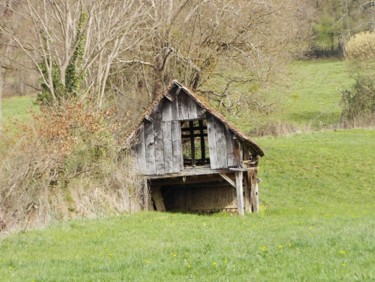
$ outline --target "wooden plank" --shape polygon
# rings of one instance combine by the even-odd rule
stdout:
[[[154,118],[154,130],[155,150],[155,171],[157,175],[160,175],[165,173],[164,152],[163,136],[162,123],[161,112],[160,110],[155,113]]]
[[[224,125],[219,120],[215,119],[215,128],[216,146],[217,164],[217,168],[226,168],[228,167],[227,160],[227,149],[225,132]]]
[[[242,146],[239,140],[238,139],[234,139],[234,153],[235,159],[237,163],[237,168],[241,168],[242,166]]]
[[[247,213],[251,213],[251,198],[250,194],[251,188],[251,182],[249,177],[249,173],[247,171],[244,176],[244,198],[245,212]]]
[[[233,138],[233,134],[226,125],[225,128],[226,145],[227,149],[227,163],[228,167],[237,167],[238,165],[238,161],[236,158],[235,151],[235,147],[234,143],[235,141]]]
[[[163,144],[164,159],[165,169],[165,173],[170,173],[174,172],[173,158],[173,154],[172,133],[172,124],[171,120],[166,122],[162,122],[162,126]]]
[[[171,120],[178,121],[176,120],[180,120],[179,117],[179,110],[178,106],[179,104],[178,99],[179,101],[179,95],[175,94],[174,98],[171,104],[172,111],[172,115]]]
[[[181,137],[181,125],[179,121],[172,121],[171,124],[171,128],[172,148],[172,152],[173,158],[172,156],[173,164],[173,168],[171,172],[180,172],[183,168],[182,144]]]
[[[211,114],[207,114],[207,123],[208,141],[209,149],[210,161],[211,169],[216,169],[220,168],[217,161],[216,141],[215,127],[215,123],[214,118]]]
[[[189,119],[197,119],[198,117],[198,115],[197,104],[195,100],[193,100],[189,95],[187,100],[188,104],[188,113]]]
[[[148,210],[149,208],[149,186],[147,178],[145,178],[143,182],[143,189],[144,187],[143,196],[143,201],[144,199],[143,208],[144,210]]]
[[[203,138],[207,136],[207,134],[204,134],[204,127],[203,120],[199,120],[200,139],[201,151],[201,159],[204,160],[205,160],[206,157],[205,138]]]
[[[142,174],[147,172],[146,155],[144,133],[144,124],[142,123],[139,128],[136,149],[137,160],[138,168]]]
[[[228,173],[232,172],[227,169],[212,169],[208,166],[202,167],[198,166],[200,167],[190,168],[184,168],[181,172],[168,174],[162,175],[147,175],[147,178],[151,180],[154,179],[171,178],[187,176],[209,175],[211,175],[223,173]]]
[[[145,153],[146,165],[147,169],[146,170],[146,174],[155,174],[155,157],[154,132],[154,128],[153,123],[146,121],[144,123],[144,131],[145,149]]]
[[[259,190],[257,178],[256,170],[249,170],[248,173],[248,178],[250,182],[250,198],[251,208],[252,212],[256,212],[255,213],[259,211]]]
[[[244,215],[244,207],[243,188],[243,172],[235,172],[236,182],[237,203],[237,206],[238,214],[242,216]]]
[[[194,167],[196,163],[195,156],[196,155],[195,144],[194,133],[193,126],[194,122],[193,121],[189,121],[190,135],[191,154],[192,166]]]
[[[220,176],[224,179],[235,188],[236,188],[236,184],[227,174],[221,173]]]
[[[172,117],[172,103],[174,103],[166,99],[164,99],[162,103],[163,104],[162,111],[162,121],[169,121],[173,120]]]
[[[180,92],[178,99],[178,104],[179,116],[179,120],[188,120],[189,118],[189,111],[188,100],[189,98],[187,94],[183,91]]]
[[[197,118],[199,119],[201,119],[205,118],[206,110],[207,109],[205,109],[199,105],[197,103]]]

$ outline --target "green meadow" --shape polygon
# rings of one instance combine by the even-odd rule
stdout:
[[[91,220],[78,220],[54,224],[44,229],[21,232],[0,239],[0,281],[252,281],[375,281],[375,175],[375,130],[363,129],[322,131],[278,137],[266,137],[256,138],[257,143],[264,149],[266,156],[260,161],[260,208],[260,212],[242,217],[222,213],[211,215],[145,212]],[[342,61],[317,61],[313,62],[298,62],[293,65],[296,70],[294,75],[301,78],[291,86],[285,103],[290,103],[289,112],[282,115],[284,121],[308,124],[317,120],[327,124],[335,124],[340,114],[338,88],[350,85],[350,77],[345,73]]]

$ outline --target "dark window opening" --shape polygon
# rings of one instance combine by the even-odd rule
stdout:
[[[207,135],[207,123],[205,119],[203,120],[195,120],[185,121],[181,123],[182,143],[183,158],[185,166],[200,166],[205,165],[210,163],[209,154],[208,142]]]

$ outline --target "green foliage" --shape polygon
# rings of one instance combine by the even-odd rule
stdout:
[[[62,71],[56,62],[44,62],[39,65],[44,78],[48,78],[50,73],[52,80],[52,88],[43,80],[41,80],[41,91],[38,95],[36,101],[40,106],[52,106],[56,104],[61,104],[68,100],[77,96],[80,89],[80,85],[84,78],[83,65],[83,59],[86,40],[86,36],[83,31],[87,20],[87,14],[82,13],[79,20],[75,38],[76,40],[73,54],[65,71],[65,81],[62,81],[61,72]],[[48,66],[50,63],[52,67]]]
[[[370,117],[374,116],[375,112],[375,82],[372,77],[362,75],[357,77],[356,77],[354,85],[350,89],[346,89],[341,92],[342,98],[342,117],[344,121],[352,121],[363,118]]]
[[[78,220],[52,226],[46,229],[22,233],[8,237],[0,243],[0,277],[5,281],[43,280],[78,281],[222,281],[357,281],[371,281],[375,279],[373,251],[375,247],[374,237],[375,217],[373,206],[375,179],[372,172],[375,165],[374,131],[358,130],[326,132],[279,138],[263,138],[257,141],[266,149],[266,156],[261,162],[261,211],[259,215],[251,215],[244,218],[222,214],[210,216],[148,212],[96,220]]]
[[[36,104],[43,106],[52,106],[57,102],[59,103],[65,96],[65,89],[64,85],[61,80],[60,71],[56,64],[53,64],[51,71],[52,82],[53,92],[56,97],[56,101],[52,94],[50,86],[42,79],[40,79],[41,92],[38,93],[36,100]],[[42,69],[43,77],[48,78],[48,71],[46,65],[42,63],[38,66]]]
[[[80,84],[84,78],[84,74],[82,70],[82,66],[85,46],[86,40],[86,36],[84,32],[84,28],[87,21],[87,14],[82,13],[80,17],[77,29],[75,49],[66,71],[65,81],[66,91],[68,97],[73,96],[77,96],[77,92],[80,88]]]

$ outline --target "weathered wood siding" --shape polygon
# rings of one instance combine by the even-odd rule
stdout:
[[[220,121],[213,116],[207,113],[208,145],[209,143],[210,162],[212,170],[213,169],[227,168],[230,167],[235,167],[239,164],[239,160],[235,153],[235,140],[232,132]]]
[[[223,123],[207,112],[187,94],[183,91],[177,91],[170,99],[164,98],[161,102],[141,125],[138,131],[137,143],[135,147],[135,151],[137,155],[139,168],[143,174],[150,175],[159,175],[171,173],[177,173],[183,170],[183,163],[181,133],[181,121],[207,118],[207,122],[208,142],[211,168],[215,169],[233,167],[237,166],[239,162],[237,155],[235,153],[235,142],[233,134]]]

